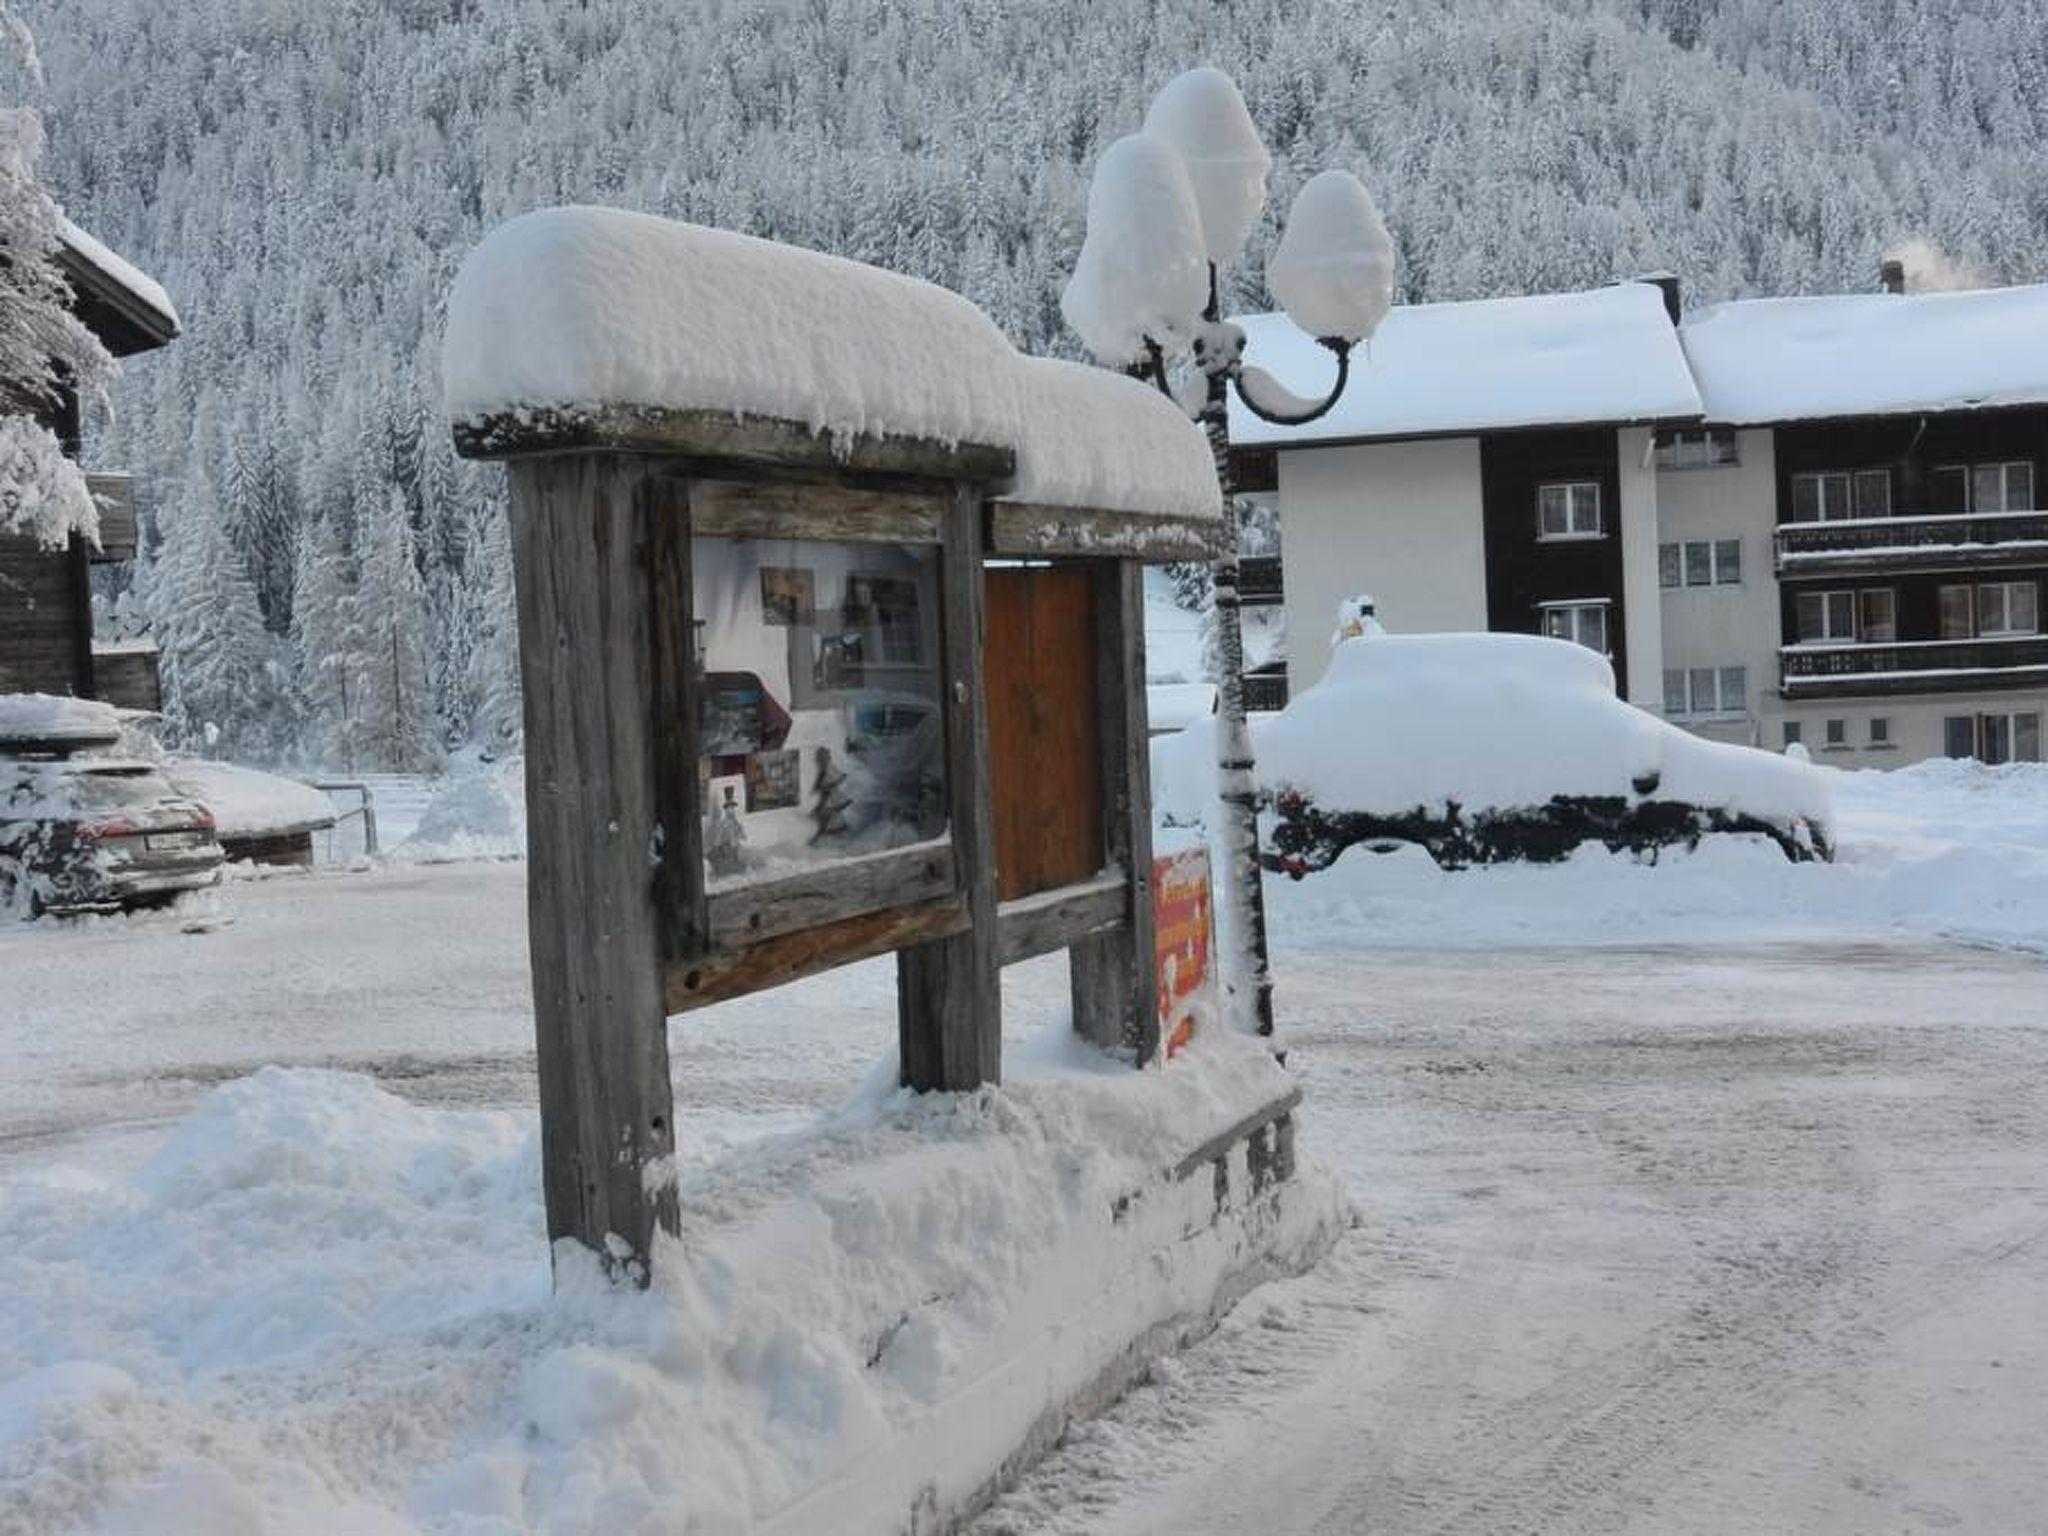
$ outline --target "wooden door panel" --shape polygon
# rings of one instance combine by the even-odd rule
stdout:
[[[985,662],[998,868],[998,900],[1009,900],[1089,879],[1103,864],[1102,801],[1094,585],[1087,566],[987,569]]]

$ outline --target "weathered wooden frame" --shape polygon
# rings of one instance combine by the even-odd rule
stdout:
[[[676,1231],[668,1017],[876,954],[897,953],[901,1079],[912,1088],[962,1091],[1001,1080],[1000,967],[1062,948],[1069,950],[1076,1028],[1143,1065],[1158,1052],[1141,559],[1203,558],[1212,534],[1180,520],[990,502],[987,488],[1011,473],[1007,450],[893,438],[823,439],[795,422],[633,408],[512,416],[457,429],[462,452],[508,460],[526,726],[530,925],[549,1238],[579,1240],[621,1276],[645,1284],[657,1230]],[[948,838],[762,884],[709,890],[703,861],[697,684],[692,658],[692,539],[702,536],[933,544],[939,549]],[[1094,581],[1103,798],[1102,863],[1090,879],[999,906],[984,683],[983,560],[992,552],[1086,558]]]

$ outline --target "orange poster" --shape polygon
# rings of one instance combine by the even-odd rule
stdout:
[[[1213,943],[1210,874],[1207,850],[1197,848],[1156,858],[1153,865],[1159,1022],[1164,1054],[1169,1059],[1192,1039],[1199,1011],[1206,1001]]]

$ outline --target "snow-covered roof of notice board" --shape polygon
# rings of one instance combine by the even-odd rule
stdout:
[[[62,219],[60,230],[61,240],[77,261],[92,269],[114,286],[154,312],[169,335],[175,335],[181,330],[181,321],[169,295],[159,282],[68,219]]]
[[[1015,469],[1012,499],[1074,508],[1180,517],[1221,517],[1213,467],[1204,435],[1162,396],[1116,374],[1023,357],[981,310],[951,291],[874,267],[747,236],[615,209],[568,206],[524,215],[496,228],[466,258],[449,301],[443,368],[448,418],[476,452],[499,452],[514,437],[608,414],[707,415],[792,424],[847,451],[883,439],[985,448],[984,461]]]
[[[1708,307],[1687,318],[1680,333],[1711,422],[1733,425],[2048,403],[2048,284],[1964,292],[1814,296],[1735,301]]]
[[[1524,427],[1689,420],[1701,415],[1701,402],[1659,289],[1648,282],[1626,282],[1589,291],[1395,307],[1368,342],[1355,349],[1346,392],[1324,417],[1294,428],[1265,422],[1232,398],[1231,439],[1238,447],[1447,435]],[[1337,366],[1330,352],[1278,313],[1238,317],[1247,334],[1246,361],[1268,371],[1296,395],[1320,398]]]

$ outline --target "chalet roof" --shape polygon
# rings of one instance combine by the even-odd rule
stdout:
[[[1452,435],[1538,426],[1597,425],[1698,419],[1703,407],[1659,288],[1652,282],[1627,282],[1588,291],[1395,307],[1369,343],[1355,350],[1346,393],[1327,415],[1302,427],[1275,426],[1260,419],[1232,399],[1231,440],[1240,447]],[[1333,376],[1332,354],[1277,313],[1239,317],[1247,335],[1246,361],[1267,370],[1296,395],[1319,397]]]
[[[114,355],[124,356],[164,346],[181,332],[181,321],[167,293],[158,282],[69,220],[64,220],[59,260],[79,300],[81,316]]]
[[[2048,402],[2048,284],[1949,293],[1840,295],[1733,301],[1705,308],[1686,320],[1679,332],[1711,422],[1732,425],[1959,410]]]

